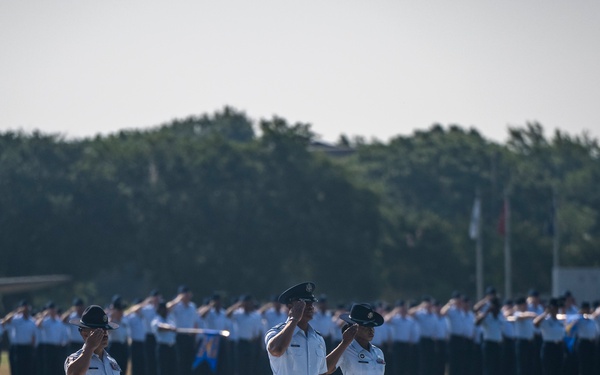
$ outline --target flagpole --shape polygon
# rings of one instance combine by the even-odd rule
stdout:
[[[475,252],[476,282],[477,299],[480,300],[483,296],[483,263],[482,240],[482,225],[481,202],[481,196],[479,188],[477,188],[473,205],[469,227],[469,237],[473,240],[475,240],[476,246]]]
[[[512,263],[511,259],[510,238],[511,231],[510,224],[510,203],[508,194],[505,190],[504,197],[504,225],[505,229],[504,242],[505,280],[505,298],[512,298]]]
[[[556,191],[557,190],[553,189],[552,205],[552,218],[553,252],[552,282],[553,294],[556,295],[561,292],[558,289],[559,282],[558,281],[558,276],[560,264],[559,253],[559,231],[557,209],[557,202]]]
[[[481,203],[480,192],[477,188],[476,196],[477,201],[479,205],[479,214],[477,218],[476,250],[476,277],[477,299],[480,300],[483,298],[484,287],[483,274],[483,262],[482,239],[482,220]]]
[[[553,213],[552,217],[553,223],[552,221],[553,233],[553,269],[558,271],[559,265],[559,232],[557,216],[557,202],[556,193],[553,188],[553,205],[552,209]]]

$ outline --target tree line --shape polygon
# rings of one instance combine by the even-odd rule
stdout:
[[[503,285],[503,238],[496,228],[505,193],[511,201],[511,241],[513,253],[513,289],[517,292],[533,288],[551,290],[552,235],[560,232],[560,261],[563,266],[599,266],[600,224],[599,153],[598,141],[585,134],[574,136],[558,131],[548,138],[541,124],[533,123],[509,128],[506,144],[486,140],[476,129],[439,125],[385,142],[342,136],[336,146],[352,151],[341,156],[309,147],[317,140],[309,124],[291,123],[280,117],[253,122],[243,112],[227,107],[214,113],[180,119],[150,129],[121,131],[111,135],[69,141],[59,135],[13,131],[0,133],[0,277],[56,273],[73,275],[72,284],[35,294],[31,297],[70,300],[74,294],[105,301],[115,292],[132,298],[158,286],[167,295],[184,282],[200,297],[218,290],[234,295],[250,292],[262,300],[290,285],[307,280],[317,281],[318,289],[341,301],[407,298],[425,293],[444,299],[455,289],[475,295],[475,246],[467,231],[476,191],[481,195],[485,284]]]

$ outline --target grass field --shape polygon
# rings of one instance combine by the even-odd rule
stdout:
[[[8,359],[7,352],[3,351],[1,353],[0,373],[0,375],[9,375]]]

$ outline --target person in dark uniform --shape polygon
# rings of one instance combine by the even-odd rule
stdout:
[[[34,349],[36,344],[37,332],[37,327],[33,319],[30,314],[31,307],[27,301],[24,300],[19,303],[19,307],[5,316],[1,323],[8,332],[10,345],[9,352],[9,362],[11,370],[11,375],[34,375],[35,370],[34,355]]]
[[[543,375],[561,375],[563,366],[564,354],[563,339],[565,335],[565,328],[563,323],[557,319],[557,315],[559,307],[559,301],[553,297],[548,303],[548,305],[543,313],[539,315],[533,320],[534,326],[539,327],[541,331],[543,341],[540,355]]]
[[[109,344],[107,350],[123,370],[125,373],[127,370],[129,359],[127,326],[123,320],[125,306],[120,295],[114,295],[109,308],[109,320],[119,325],[122,329],[118,330],[114,330],[109,333]]]
[[[80,334],[85,342],[82,348],[76,352],[68,356],[64,363],[64,370],[66,375],[86,375],[99,374],[116,375],[121,374],[121,369],[117,362],[108,353],[105,349],[108,345],[108,331],[117,329],[118,325],[109,321],[106,312],[99,306],[95,305],[91,305],[84,310],[80,319],[74,319],[68,322],[78,327]]]

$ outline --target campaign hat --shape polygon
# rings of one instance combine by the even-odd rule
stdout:
[[[281,293],[278,299],[279,303],[286,304],[291,303],[294,299],[298,299],[307,302],[317,302],[318,300],[313,293],[316,287],[314,283],[310,282],[304,282],[291,287],[282,293]]]
[[[381,326],[384,322],[384,318],[378,313],[368,304],[353,304],[349,313],[340,314],[340,318],[346,322],[351,324],[355,323],[361,326],[370,327]]]
[[[100,306],[96,305],[89,305],[84,311],[80,319],[73,319],[68,322],[81,328],[90,328],[94,329],[99,328],[110,330],[118,328],[118,324],[108,321],[108,317],[104,310]]]

